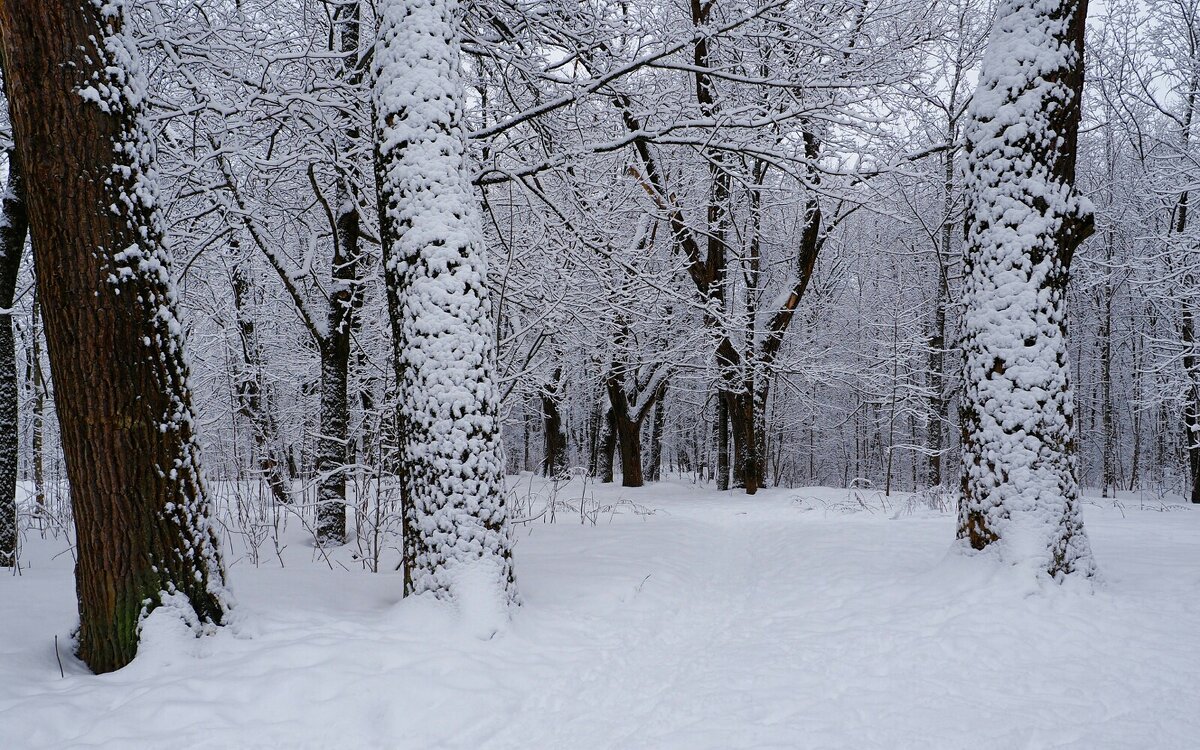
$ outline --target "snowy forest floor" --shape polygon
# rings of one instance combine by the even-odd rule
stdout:
[[[153,619],[136,662],[117,673],[95,677],[70,655],[69,634],[75,614],[71,562],[64,540],[28,539],[22,576],[0,578],[0,748],[511,748],[515,749],[744,748],[996,748],[1196,748],[1200,742],[1200,513],[1187,505],[1091,498],[1084,515],[1104,577],[1094,593],[1033,584],[979,560],[952,553],[953,517],[928,510],[912,513],[898,497],[885,512],[876,496],[829,489],[768,490],[753,498],[672,482],[637,489],[595,488],[597,503],[614,507],[584,523],[569,513],[519,526],[515,566],[524,603],[506,631],[484,641],[445,604],[400,598],[400,577],[326,566],[295,527],[283,558],[233,565],[229,573],[239,603],[234,625],[199,640]],[[65,675],[60,678],[55,633]]]

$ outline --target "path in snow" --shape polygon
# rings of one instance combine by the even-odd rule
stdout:
[[[34,566],[24,577],[0,582],[0,748],[75,747],[307,748],[762,748],[1195,748],[1200,727],[1193,694],[1200,678],[1200,513],[1088,507],[1086,519],[1107,580],[1096,594],[1040,588],[981,562],[948,555],[953,519],[803,511],[792,492],[770,492],[753,499],[672,485],[638,490],[604,489],[656,509],[647,519],[627,514],[593,527],[569,522],[523,529],[517,551],[517,571],[526,603],[507,632],[488,642],[474,637],[442,607],[412,600],[397,605],[398,576],[337,572],[293,558],[285,569],[234,567],[232,578],[241,600],[240,638],[231,632],[197,641],[155,629],[134,666],[96,678],[69,659],[67,679],[59,679],[48,634],[67,631],[71,614],[70,569],[31,549]],[[845,497],[837,491],[813,491],[828,498]]]

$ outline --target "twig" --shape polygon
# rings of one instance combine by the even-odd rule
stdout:
[[[58,645],[58,636],[59,635],[55,634],[54,639],[54,643],[56,658],[60,672],[60,678],[65,679],[65,674],[64,672]]]

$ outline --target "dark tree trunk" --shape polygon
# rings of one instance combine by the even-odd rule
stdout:
[[[717,491],[725,491],[730,489],[730,422],[728,405],[723,393],[719,393],[716,406],[717,412],[714,428],[716,435],[716,466],[715,470],[716,486]]]
[[[48,391],[41,364],[41,339],[40,302],[35,287],[31,309],[29,364],[29,377],[33,394],[32,401],[33,414],[31,435],[32,469],[35,497],[35,506],[40,525],[45,520],[46,504],[44,473],[44,456],[45,404]]]
[[[663,460],[663,438],[665,429],[666,413],[666,395],[668,384],[665,379],[656,398],[652,421],[650,444],[650,455],[648,473],[650,481],[661,481]]]
[[[328,336],[320,345],[321,380],[321,433],[318,438],[316,465],[319,479],[318,486],[316,539],[319,545],[334,545],[346,542],[346,465],[349,421],[348,398],[348,375],[350,352],[349,324],[345,317],[347,300],[339,300],[336,293],[330,303],[330,328]]]
[[[609,411],[614,432],[618,442],[622,473],[622,485],[626,487],[641,487],[644,483],[643,475],[641,441],[641,420],[635,415],[631,414],[631,407],[623,388],[614,375],[609,375],[608,390],[611,407]]]
[[[640,487],[644,485],[640,431],[640,424],[631,420],[618,420],[616,421],[618,437],[618,442],[622,472],[622,487]]]
[[[0,567],[16,565],[18,537],[16,495],[19,447],[18,422],[19,389],[12,315],[7,312],[0,312]],[[14,304],[15,288],[26,239],[28,223],[21,172],[15,161],[13,151],[8,151],[8,183],[0,210],[0,309],[10,310]]]
[[[261,473],[277,503],[290,503],[290,475],[285,474],[286,462],[280,460],[280,441],[270,402],[266,396],[260,378],[265,369],[261,350],[258,345],[255,320],[246,308],[249,285],[243,264],[235,262],[230,274],[236,323],[239,335],[244,369],[238,376],[237,391],[237,410],[249,423],[253,436],[255,455]]]
[[[361,136],[357,121],[351,116],[345,116],[343,134],[338,136],[337,149],[344,162],[337,165],[334,216],[334,253],[331,266],[331,289],[327,317],[327,332],[320,344],[322,386],[321,395],[321,434],[318,441],[317,468],[319,474],[316,541],[321,545],[345,543],[347,533],[346,468],[349,452],[349,370],[355,311],[361,303],[359,271],[361,260],[361,215],[352,184],[356,170],[349,155]],[[358,62],[360,35],[360,12],[358,2],[345,2],[336,7],[334,20],[338,35],[338,51],[343,54],[342,77],[353,86],[361,83]]]
[[[1183,359],[1183,365],[1189,380],[1188,398],[1185,402],[1183,412],[1184,444],[1188,462],[1190,485],[1190,502],[1200,504],[1200,357],[1196,353],[1196,347],[1194,315],[1190,307],[1185,303],[1183,307],[1181,330],[1181,339],[1185,348]]]
[[[169,600],[171,607],[191,610],[186,619],[220,624],[225,612],[223,574],[200,471],[188,379],[155,182],[152,141],[141,108],[146,81],[132,41],[123,36],[123,5],[101,6],[92,3],[0,2],[0,23],[14,136],[23,173],[46,333],[77,537],[76,581],[80,619],[78,654],[96,673],[124,667],[136,655],[140,619]]]
[[[522,437],[523,441],[521,471],[533,473],[534,464],[531,443],[532,437],[535,431],[535,418],[528,398],[521,398],[522,412]]]
[[[588,420],[588,442],[587,446],[588,454],[588,475],[592,477],[599,477],[600,457],[604,418],[602,401],[598,398],[593,401]]]
[[[1183,364],[1189,387],[1183,413],[1185,447],[1189,468],[1191,502],[1200,504],[1200,358],[1197,354],[1195,331],[1195,311],[1193,306],[1185,299],[1182,305],[1180,333],[1184,349]],[[1181,130],[1182,150],[1186,152],[1190,143],[1192,125],[1196,108],[1198,80],[1193,78],[1186,100],[1184,119]],[[1177,199],[1171,229],[1176,236],[1183,235],[1189,227],[1190,192],[1184,191]],[[1192,286],[1194,279],[1189,278],[1187,286]]]
[[[649,383],[639,383],[637,377],[623,364],[617,363],[610,371],[606,382],[610,405],[611,422],[619,443],[623,482],[625,487],[641,487],[644,483],[641,437],[642,426],[660,397],[665,391],[662,386],[655,384],[655,374],[651,374]]]
[[[761,427],[766,427],[749,386],[746,391],[724,393],[733,441],[734,464],[733,469],[735,486],[745,489],[747,494],[755,494],[763,484],[764,464],[762,453],[764,442]]]
[[[948,399],[945,392],[945,354],[946,308],[950,301],[945,276],[945,271],[941,269],[942,279],[939,286],[929,343],[929,421],[927,429],[928,469],[927,484],[931,487],[940,487],[943,481],[942,462],[945,429],[948,413]]]
[[[616,423],[612,408],[607,408],[605,412],[601,428],[602,432],[598,454],[598,469],[597,473],[602,483],[614,483],[614,461],[618,439]]]
[[[560,389],[562,371],[561,367],[555,370],[550,383],[542,389],[541,398],[544,439],[544,448],[542,469],[545,476],[554,477],[563,474],[567,468],[567,437],[559,407]]]

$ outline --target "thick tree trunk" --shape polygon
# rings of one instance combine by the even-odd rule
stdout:
[[[1010,564],[1030,565],[1055,578],[1071,574],[1091,575],[1095,566],[1080,514],[1077,464],[1066,340],[1066,288],[1073,251],[1093,231],[1089,203],[1074,192],[1074,178],[1083,71],[1085,3],[1068,0],[1037,4],[1029,0],[1004,0],[999,7],[988,50],[984,57],[966,131],[968,223],[964,254],[964,361],[962,497],[959,512],[958,537],[975,550],[993,547]]]
[[[19,387],[16,363],[15,340],[11,313],[7,312],[13,307],[16,283],[27,235],[28,223],[21,172],[14,158],[14,152],[8,151],[6,160],[8,164],[8,183],[0,209],[0,308],[6,312],[0,312],[0,567],[15,566],[18,552],[18,523],[16,499],[19,448],[18,419]]]
[[[622,487],[640,487],[644,484],[642,460],[641,433],[642,420],[637,414],[633,414],[631,405],[618,376],[614,373],[609,375],[608,386],[611,421],[618,444],[622,473]]]
[[[763,484],[765,462],[762,453],[765,443],[761,428],[765,427],[754,395],[750,390],[754,385],[749,385],[745,391],[724,393],[733,440],[735,486],[744,488],[746,493],[753,496]]]
[[[80,618],[77,653],[97,673],[127,665],[137,652],[139,623],[150,611],[167,604],[189,622],[221,623],[225,610],[223,572],[201,476],[186,365],[157,196],[153,141],[142,113],[146,83],[134,41],[123,34],[124,4],[2,2],[0,23],[14,136],[24,177],[39,287],[77,537],[76,580]]]
[[[517,598],[512,570],[507,510],[503,484],[497,390],[494,381],[494,342],[481,221],[467,160],[463,115],[464,92],[459,73],[459,7],[456,0],[384,0],[377,4],[379,23],[374,52],[375,166],[395,369],[399,395],[404,530],[405,594],[430,592],[438,596],[484,598],[513,603]],[[466,606],[494,606],[481,600]]]

